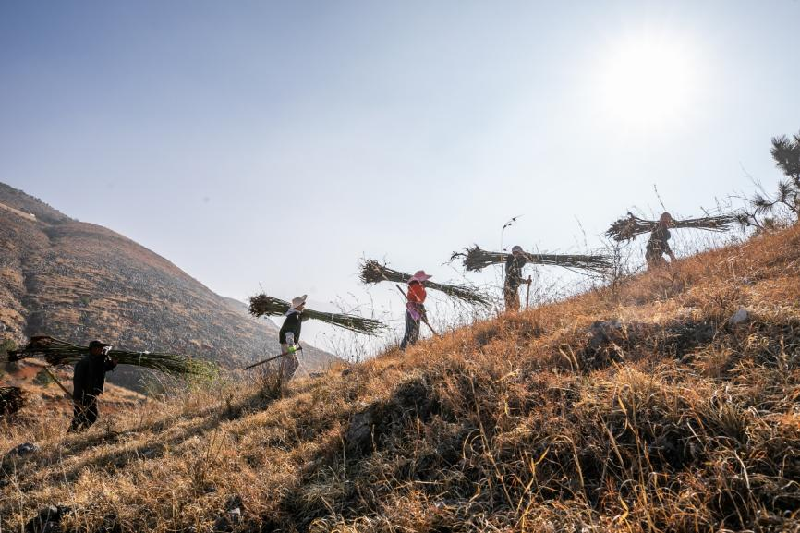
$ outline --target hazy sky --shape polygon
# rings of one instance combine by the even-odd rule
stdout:
[[[505,243],[549,251],[578,251],[585,247],[578,219],[592,248],[610,223],[632,206],[660,212],[654,184],[672,213],[690,215],[732,193],[753,191],[748,173],[771,187],[780,177],[769,156],[770,137],[800,131],[800,4],[797,0],[649,2],[377,2],[317,1],[313,2],[97,1],[36,2],[0,1],[0,181],[19,187],[79,220],[106,225],[163,255],[220,294],[243,299],[261,289],[283,298],[310,292],[313,307],[331,309],[333,299],[391,305],[400,319],[402,304],[390,285],[366,291],[356,280],[357,262],[363,256],[388,259],[398,270],[425,269],[443,281],[459,275],[444,265],[453,249],[473,244],[498,249],[502,224],[512,216],[524,214],[505,234]],[[325,347],[326,328],[312,328],[313,339]]]

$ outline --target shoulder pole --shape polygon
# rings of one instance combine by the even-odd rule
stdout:
[[[58,385],[65,394],[67,398],[72,399],[72,395],[69,391],[58,379],[55,374],[51,371],[49,367],[44,367],[45,372],[49,375],[52,380]]]

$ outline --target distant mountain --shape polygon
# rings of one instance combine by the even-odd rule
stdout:
[[[79,222],[19,190],[0,183],[0,340],[10,339],[23,344],[31,334],[43,333],[81,344],[97,337],[124,349],[171,351],[213,360],[227,367],[236,368],[279,351],[276,326],[270,321],[248,317],[246,305],[240,301],[219,296],[167,260],[133,241],[102,226]],[[332,355],[308,346],[303,355],[303,368],[314,370],[327,366],[335,359]],[[115,372],[111,379],[132,387],[137,380],[133,372]]]

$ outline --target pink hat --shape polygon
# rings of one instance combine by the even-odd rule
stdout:
[[[432,276],[427,274],[423,271],[425,270],[421,270],[417,272],[410,278],[409,277],[408,283],[410,283],[414,281],[421,282],[429,280]]]

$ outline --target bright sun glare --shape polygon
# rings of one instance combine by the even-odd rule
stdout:
[[[669,39],[639,36],[621,41],[608,52],[600,66],[600,94],[605,111],[613,121],[632,127],[660,127],[676,121],[682,121],[690,110],[699,80],[693,50],[684,43],[679,43]]]

